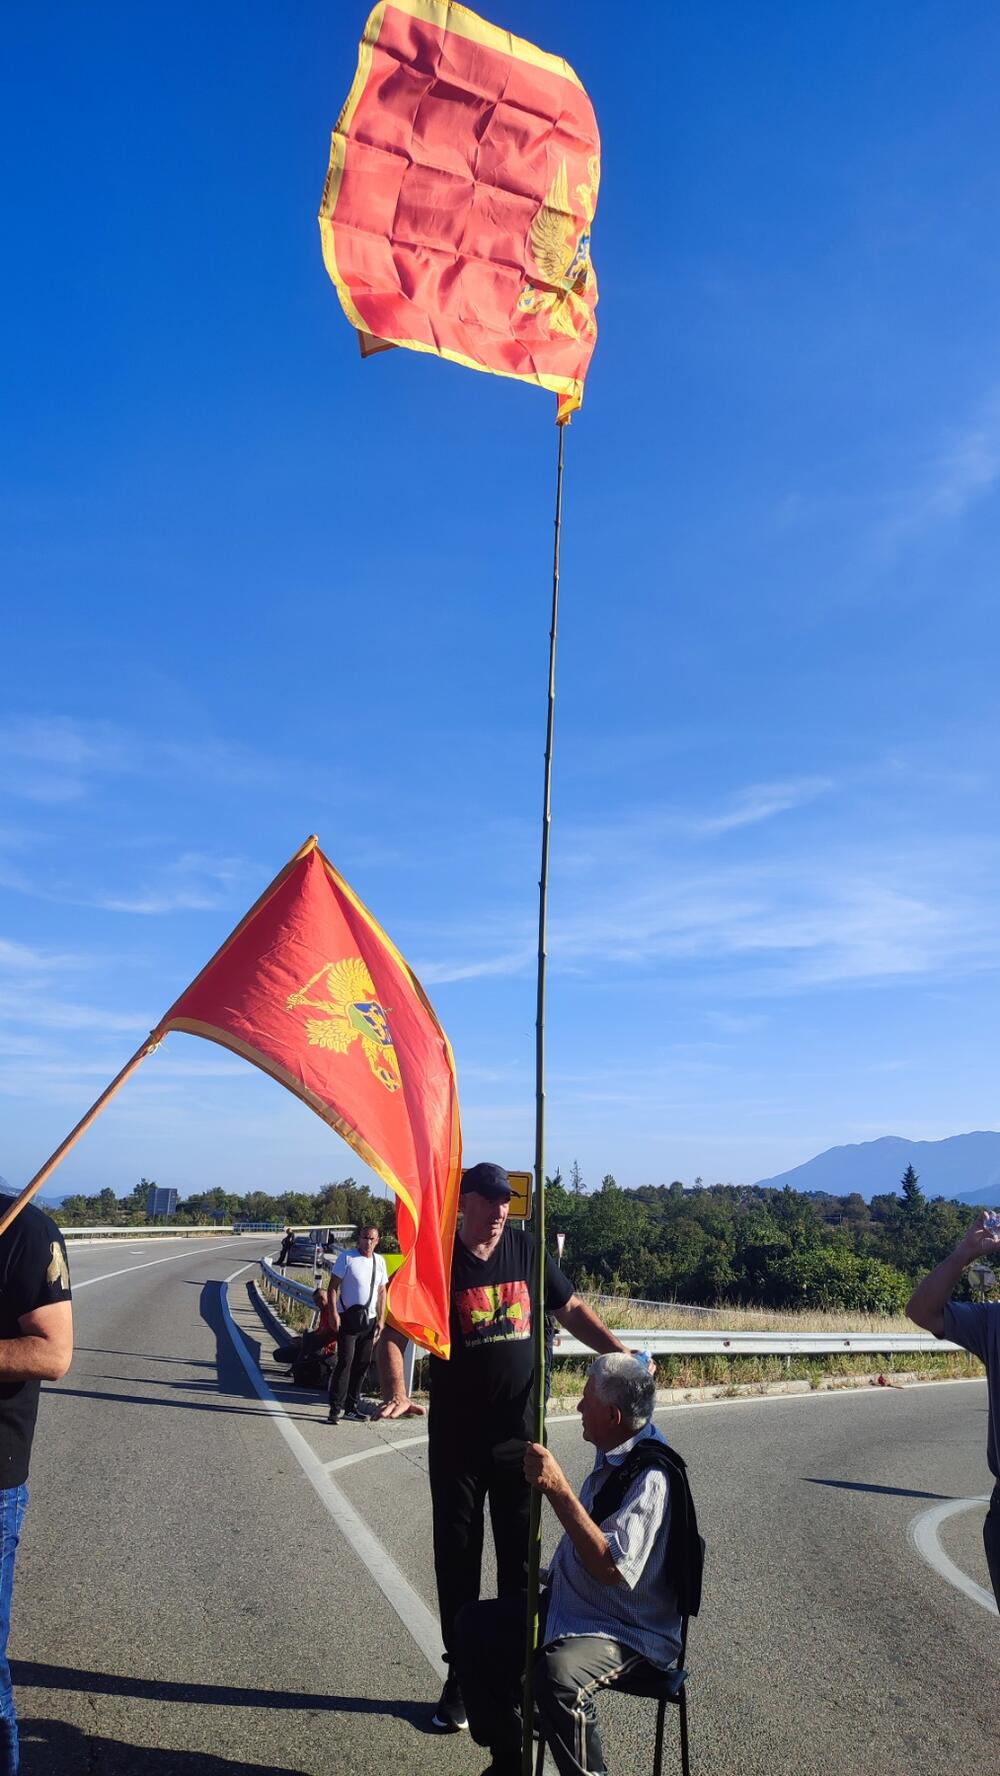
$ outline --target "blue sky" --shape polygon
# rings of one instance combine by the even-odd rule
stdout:
[[[999,15],[984,3],[679,4],[632,9],[619,36],[592,0],[495,0],[494,19],[570,59],[593,96],[605,144],[595,241],[601,330],[583,411],[568,438],[551,921],[549,1170],[578,1158],[588,1183],[758,1179],[835,1144],[890,1133],[925,1139],[998,1124],[997,552],[1000,535]],[[0,1173],[20,1185],[55,1145],[292,851],[312,830],[424,979],[456,1048],[468,1154],[526,1168],[532,1155],[534,939],[555,427],[548,395],[401,351],[362,363],[322,264],[316,220],[332,123],[351,81],[365,4],[97,4],[15,8],[5,22],[12,81],[0,124],[13,165],[1,307],[6,362],[0,566],[7,607],[0,731]],[[309,1187],[362,1168],[309,1111],[219,1049],[172,1035],[61,1169],[55,1190],[130,1188],[141,1173],[177,1187]]]

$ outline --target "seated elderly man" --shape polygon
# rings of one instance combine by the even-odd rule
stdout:
[[[597,1458],[578,1500],[552,1453],[537,1443],[525,1445],[525,1477],[546,1495],[564,1531],[547,1576],[540,1607],[539,1644],[535,1670],[535,1699],[548,1745],[561,1776],[606,1776],[593,1699],[595,1693],[649,1662],[665,1669],[675,1661],[682,1646],[682,1610],[695,1614],[692,1573],[700,1580],[701,1546],[683,1462],[651,1423],[656,1385],[643,1364],[630,1355],[600,1355],[591,1366],[580,1406],[584,1439],[596,1445]],[[527,1599],[523,1595],[465,1606],[457,1621],[455,1660],[473,1738],[491,1749],[492,1762],[484,1776],[520,1776],[522,1727],[520,1704]]]

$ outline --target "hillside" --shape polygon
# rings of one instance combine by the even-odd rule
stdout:
[[[824,1192],[845,1196],[856,1192],[867,1200],[874,1195],[897,1190],[901,1175],[909,1163],[915,1167],[925,1197],[939,1196],[970,1203],[1000,1204],[1000,1132],[980,1131],[949,1137],[939,1141],[915,1141],[888,1135],[869,1142],[834,1147],[781,1174],[757,1181],[762,1186]]]

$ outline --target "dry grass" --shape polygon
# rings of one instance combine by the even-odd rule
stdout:
[[[781,1311],[752,1307],[728,1306],[708,1314],[687,1311],[679,1306],[637,1306],[626,1298],[610,1303],[608,1297],[590,1297],[590,1304],[614,1330],[673,1329],[715,1331],[745,1330],[750,1331],[911,1333],[919,1330],[903,1315],[866,1315],[855,1312]]]

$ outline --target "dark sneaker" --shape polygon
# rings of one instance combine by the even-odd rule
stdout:
[[[345,1420],[355,1422],[367,1422],[367,1415],[355,1407],[346,1411],[344,1415]]]
[[[449,1673],[432,1719],[432,1726],[447,1733],[468,1729],[468,1720],[457,1677],[453,1673]]]
[[[336,1425],[340,1423],[342,1414],[336,1410],[331,1410],[328,1415],[327,1423],[331,1425]]]

